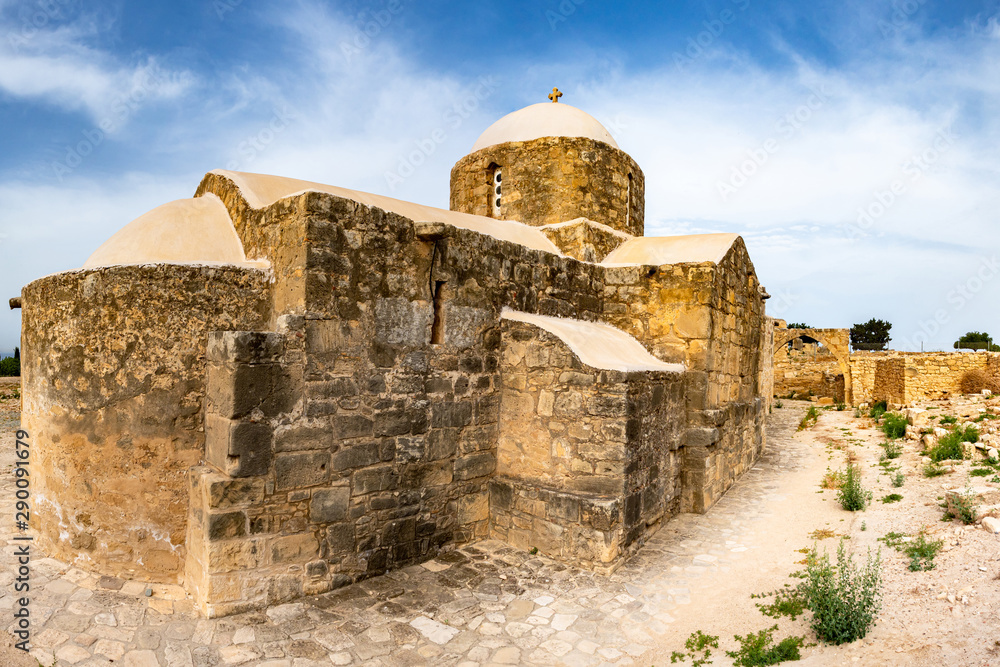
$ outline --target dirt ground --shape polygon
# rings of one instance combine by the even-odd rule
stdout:
[[[772,491],[779,497],[767,526],[761,528],[767,539],[742,566],[724,574],[704,590],[697,608],[687,609],[672,650],[680,650],[688,634],[697,630],[720,637],[720,649],[709,664],[729,666],[733,662],[719,653],[738,647],[732,635],[756,632],[777,623],[776,641],[790,635],[805,636],[807,644],[817,641],[808,626],[808,612],[796,621],[771,619],[758,612],[750,595],[770,591],[797,580],[782,576],[803,568],[801,549],[815,545],[833,555],[841,537],[857,561],[863,561],[869,550],[881,550],[884,590],[883,609],[873,630],[863,639],[841,647],[822,645],[803,648],[801,665],[1000,665],[1000,537],[976,525],[965,526],[958,520],[942,521],[945,489],[965,488],[973,464],[969,461],[955,465],[952,473],[926,478],[919,440],[901,440],[903,455],[888,462],[895,470],[887,471],[879,464],[886,438],[871,419],[855,417],[853,411],[822,410],[817,425],[795,432],[787,442],[769,442],[769,447],[806,448],[803,465],[780,478]],[[863,486],[874,494],[872,502],[863,512],[847,512],[837,502],[837,491],[819,488],[825,472],[843,470],[849,452],[863,472]],[[910,572],[906,556],[878,540],[892,531],[913,536],[923,529],[930,539],[945,542],[932,571]],[[936,415],[956,415],[984,409],[1000,414],[998,401],[959,400],[928,402]],[[772,413],[772,420],[799,420],[808,404],[787,400]],[[974,477],[971,485],[1000,488],[990,477]],[[890,478],[898,471],[905,475],[903,487],[893,488]],[[903,496],[901,501],[886,503],[880,500],[893,492]],[[997,430],[989,419],[976,425],[985,432]],[[665,651],[653,664],[668,664],[669,654]]]

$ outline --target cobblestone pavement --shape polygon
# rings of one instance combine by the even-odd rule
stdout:
[[[790,437],[801,411],[787,408],[774,413],[769,428],[769,445],[760,462],[706,515],[681,515],[671,520],[627,565],[610,578],[586,572],[491,541],[448,552],[431,561],[328,593],[260,611],[219,619],[200,618],[180,587],[152,585],[152,596],[145,596],[147,584],[93,575],[36,553],[32,566],[32,654],[44,665],[106,665],[187,667],[225,665],[258,665],[270,667],[308,667],[314,665],[606,665],[651,664],[681,607],[697,602],[699,585],[725,571],[755,545],[755,526],[768,518],[768,501],[775,499],[778,477],[800,467],[809,450]],[[0,627],[11,629],[7,615],[14,605],[12,522],[6,519],[0,530],[5,544],[0,571]],[[5,430],[1,458],[0,504],[12,508],[13,484],[10,474],[12,431]]]

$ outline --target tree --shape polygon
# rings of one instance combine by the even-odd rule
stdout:
[[[16,346],[14,349],[14,359],[20,360],[19,347]]]
[[[855,324],[850,330],[850,342],[853,350],[885,350],[891,338],[889,332],[892,326],[889,322],[873,318],[864,324]]]
[[[1000,351],[1000,346],[994,344],[991,336],[984,332],[980,332],[972,331],[965,334],[956,341],[953,346],[956,349],[984,349],[990,351]]]
[[[786,328],[793,329],[809,329],[813,327],[803,323],[789,323]]]

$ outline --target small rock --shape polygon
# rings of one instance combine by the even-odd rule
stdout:
[[[982,520],[982,524],[983,528],[995,534],[1000,533],[1000,519],[993,517],[984,517]]]

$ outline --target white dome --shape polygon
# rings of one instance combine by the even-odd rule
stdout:
[[[156,263],[197,263],[250,265],[245,256],[243,247],[223,202],[213,193],[198,198],[178,200],[159,206],[134,220],[116,233],[90,256],[82,268],[93,268],[105,266]]]
[[[528,141],[548,136],[567,137],[582,137],[604,142],[616,148],[617,144],[609,132],[594,118],[582,110],[563,103],[538,103],[508,114],[497,121],[483,132],[475,143],[471,152],[475,152],[484,148],[503,143],[519,141]]]

